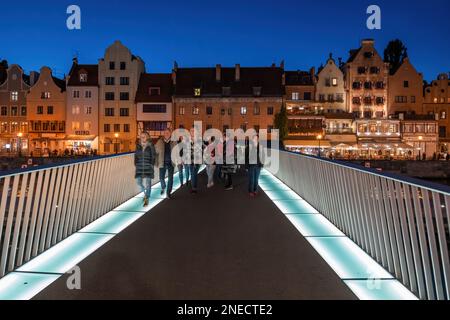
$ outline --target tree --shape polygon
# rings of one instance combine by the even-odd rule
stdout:
[[[1,60],[0,63],[0,67],[2,67],[6,69],[8,68],[8,64],[7,60]]]
[[[275,115],[274,122],[274,128],[279,130],[279,134],[280,144],[281,147],[284,147],[284,141],[288,136],[288,118],[287,111],[285,106],[282,106],[280,112]]]
[[[391,40],[384,51],[384,61],[389,63],[390,65],[390,74],[393,75],[399,68],[403,62],[406,57],[408,56],[406,47],[401,40],[397,39],[395,40]]]

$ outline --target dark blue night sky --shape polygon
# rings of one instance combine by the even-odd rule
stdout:
[[[148,72],[170,72],[175,59],[181,67],[212,66],[218,63],[229,66],[239,63],[244,66],[268,65],[285,60],[287,69],[308,69],[312,66],[317,67],[327,59],[329,52],[333,52],[335,57],[347,59],[349,49],[358,47],[361,38],[374,38],[381,54],[389,39],[400,38],[406,43],[412,62],[428,81],[434,79],[438,73],[450,71],[450,25],[449,20],[450,4],[449,0],[407,1],[403,0],[389,1],[344,0],[340,1],[318,0],[313,1],[263,0],[240,0],[216,1],[180,0],[162,1],[76,0],[72,2],[57,0],[24,0],[25,6],[19,6],[10,1],[3,3],[0,19],[1,40],[0,57],[21,65],[26,71],[37,70],[44,64],[54,69],[56,75],[61,76],[69,70],[72,57],[77,53],[80,63],[95,63],[104,53],[105,48],[118,38],[145,61]],[[82,12],[82,31],[69,31],[66,27],[66,7],[71,4],[80,5]],[[373,3],[382,8],[382,31],[371,31],[366,28],[366,8]]]

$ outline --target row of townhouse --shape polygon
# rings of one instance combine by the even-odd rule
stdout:
[[[6,69],[0,67],[0,151],[21,151],[36,154],[97,151],[101,154],[134,151],[137,134],[147,130],[155,139],[167,128],[190,128],[195,121],[202,121],[204,129],[273,129],[274,116],[285,106],[289,117],[289,137],[285,144],[288,148],[305,152],[317,152],[320,147],[335,155],[371,154],[375,156],[416,156],[421,153],[430,157],[436,152],[446,152],[450,136],[450,126],[448,122],[448,108],[450,104],[448,75],[443,75],[424,89],[422,74],[418,73],[407,58],[393,76],[389,72],[389,67],[374,49],[374,40],[363,40],[360,49],[350,51],[350,57],[346,63],[336,63],[331,55],[324,66],[306,71],[286,71],[283,64],[264,67],[242,67],[238,64],[233,67],[181,68],[175,63],[171,73],[146,73],[144,62],[118,41],[111,45],[97,64],[79,64],[75,58],[66,79],[55,78],[48,66],[27,76],[19,66],[13,65]]]
[[[317,153],[319,148],[334,156],[357,157],[364,156],[382,158],[414,158],[418,156],[432,158],[434,154],[447,153],[450,140],[448,111],[450,104],[450,97],[448,75],[443,73],[430,85],[424,87],[423,75],[418,72],[407,57],[395,72],[390,74],[389,64],[385,63],[376,50],[372,39],[362,40],[360,49],[350,51],[349,60],[336,62],[331,55],[316,75],[314,68],[309,71],[286,72],[285,101],[289,116],[289,138],[286,144],[288,148],[308,153]]]

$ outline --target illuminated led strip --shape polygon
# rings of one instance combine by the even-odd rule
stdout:
[[[165,195],[160,194],[161,189],[158,183],[152,186],[152,191],[149,206],[144,208],[142,204],[143,200],[143,194],[142,193],[124,203],[112,211],[104,215],[84,228],[59,243],[41,254],[13,272],[0,279],[0,300],[28,300],[32,298],[51,284],[64,274],[69,271],[75,266],[110,240],[116,235],[125,229],[155,207],[165,199]],[[174,173],[174,178],[173,193],[181,187],[179,179],[178,173]],[[199,173],[205,169],[204,165],[199,169]]]
[[[364,300],[417,300],[418,298],[351,240],[346,236],[328,220],[280,180],[266,170],[262,170],[260,178],[260,187],[312,246],[359,299]]]

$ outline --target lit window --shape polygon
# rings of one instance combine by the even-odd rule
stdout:
[[[72,109],[72,114],[75,115],[79,114],[80,112],[80,110],[79,106],[73,106]]]
[[[194,96],[200,96],[201,94],[201,89],[199,88],[195,88],[194,91]]]
[[[85,73],[81,74],[80,75],[80,82],[84,82],[83,83],[87,82],[87,74],[83,74]]]
[[[11,101],[18,101],[18,92],[14,91],[12,92],[11,93]]]
[[[42,92],[41,95],[41,99],[50,99],[51,97],[51,93],[49,92]]]
[[[332,86],[337,86],[338,85],[338,81],[337,78],[332,78]]]
[[[241,106],[241,115],[246,115],[247,113],[247,107],[243,106],[242,108]]]
[[[192,114],[194,115],[198,115],[199,113],[199,107],[195,106],[194,106],[192,110]]]
[[[185,115],[185,107],[179,107],[179,115]]]
[[[80,129],[80,122],[72,122],[72,130],[73,130],[75,131]]]
[[[84,122],[84,130],[86,131],[90,131],[92,127],[92,123],[90,122]]]
[[[299,100],[299,93],[297,92],[293,92],[292,95],[292,100]]]

